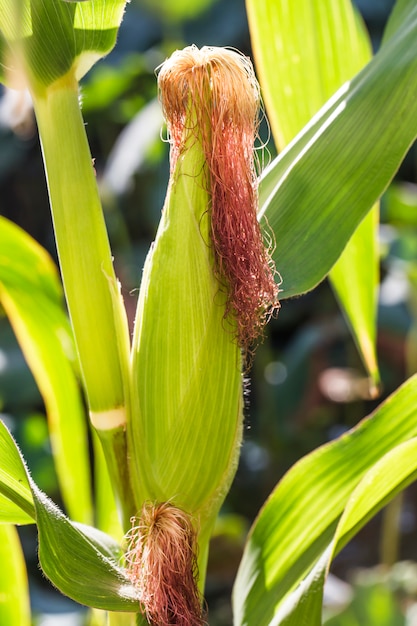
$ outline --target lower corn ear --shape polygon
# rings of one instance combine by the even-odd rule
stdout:
[[[181,509],[169,503],[155,504],[147,501],[143,506],[140,516],[132,518],[132,528],[127,536],[129,543],[125,557],[127,565],[127,570],[133,584],[139,589],[142,609],[151,625],[160,626],[202,626],[204,623],[202,611],[202,600],[198,587],[197,548],[197,534],[190,516]]]

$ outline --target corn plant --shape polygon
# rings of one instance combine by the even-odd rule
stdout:
[[[60,591],[83,605],[106,612],[111,624],[198,625],[206,622],[203,597],[210,534],[235,472],[242,437],[243,377],[267,321],[279,308],[279,302],[313,288],[329,274],[369,375],[371,393],[376,394],[380,383],[375,352],[375,318],[377,277],[376,205],[417,135],[417,10],[412,0],[397,0],[380,51],[372,58],[365,28],[348,0],[246,0],[257,73],[279,156],[258,176],[253,153],[259,119],[260,93],[250,60],[229,49],[190,46],[173,54],[158,71],[160,98],[169,133],[171,175],[160,224],[143,269],[133,336],[129,337],[126,313],[114,269],[92,161],[79,104],[79,82],[94,63],[112,49],[125,8],[124,0],[0,0],[0,54],[2,79],[9,88],[31,91],[43,154],[68,319],[63,307],[61,282],[49,256],[26,233],[2,217],[0,224],[0,298],[44,398],[66,515],[38,487],[5,424],[0,424],[0,528],[2,557],[0,623],[30,624],[26,576],[14,525],[37,524],[40,565],[45,575]],[[417,475],[417,381],[413,376],[354,430],[300,460],[278,483],[250,531],[233,592],[234,623],[238,626],[321,624],[323,586],[332,558],[366,522]],[[94,439],[95,489],[92,497],[87,429]],[[88,425],[76,378],[80,378],[89,415]]]

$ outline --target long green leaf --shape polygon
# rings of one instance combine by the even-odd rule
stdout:
[[[76,378],[69,357],[74,350],[70,326],[63,307],[62,293],[56,269],[46,252],[20,228],[4,218],[0,218],[0,300],[8,315],[25,356],[45,401],[53,454],[62,494],[70,515],[75,519],[88,523],[92,521],[92,506],[90,488],[90,475],[87,426]]]
[[[389,183],[417,134],[417,56],[415,48],[417,33],[417,7],[413,6],[403,20],[398,20],[399,27],[369,64],[356,76],[339,90],[295,139],[264,172],[260,189],[261,219],[266,218],[275,233],[277,242],[275,257],[278,268],[284,279],[281,297],[285,298],[308,291],[324,278],[339,257],[351,235]]]
[[[13,439],[4,424],[0,421],[0,493],[11,501],[32,519],[36,517],[39,536],[39,559],[43,572],[60,591],[81,604],[110,611],[139,612],[138,592],[132,585],[120,563],[122,551],[118,543],[110,536],[94,528],[70,521],[46,495],[41,492],[29,476],[23,459]]]
[[[0,419],[0,522],[5,523],[22,524],[33,523],[36,517],[33,499],[25,467],[18,449],[14,443],[4,423]]]
[[[110,611],[118,611],[139,612],[139,601],[137,592],[118,563],[122,555],[119,547],[109,536],[94,529],[82,527],[70,522],[54,504],[32,484],[35,503],[39,536],[39,559],[43,572],[60,591],[81,604]]]
[[[17,532],[13,526],[9,525],[0,525],[0,562],[2,565],[0,572],[0,624],[10,626],[31,626],[30,612],[29,593],[27,576],[24,558]]]
[[[277,146],[281,150],[289,143],[345,81],[350,79],[371,59],[371,49],[368,35],[360,18],[349,0],[324,0],[316,3],[309,0],[246,0],[253,52],[270,123]]]
[[[417,441],[415,437],[398,445],[381,458],[367,473],[352,494],[348,502],[335,534],[333,555],[337,554],[364,525],[373,516],[393,497],[417,478]]]
[[[371,48],[368,36],[362,23],[349,0],[324,0],[319,3],[313,3],[309,0],[299,0],[295,2],[263,0],[247,0],[248,15],[253,46],[274,138],[278,148],[282,150],[344,82],[352,78],[371,58]],[[376,327],[376,304],[378,277],[378,258],[376,241],[377,209],[362,222],[330,274],[330,278],[352,329],[366,367],[377,385],[379,380],[375,349]]]
[[[417,376],[409,380],[378,408],[374,414],[341,438],[316,450],[296,464],[284,477],[278,485],[262,510],[251,531],[238,574],[234,590],[235,625],[269,625],[277,612],[284,610],[286,598],[309,572],[332,541],[340,517],[354,490],[365,475],[381,458],[399,445],[417,434]],[[391,469],[394,479],[397,466],[393,463]],[[294,605],[291,599],[290,608]]]
[[[364,364],[371,378],[370,395],[377,396],[380,382],[376,351],[377,323],[377,311],[379,276],[379,251],[378,240],[379,206],[375,206],[362,221],[348,242],[342,254],[331,270],[329,276],[331,283],[344,311],[347,321],[351,328]]]
[[[321,617],[324,581],[332,559],[365,524],[377,512],[400,491],[417,478],[417,439],[414,438],[397,446],[381,458],[365,475],[349,499],[332,541],[318,562],[298,588],[288,596],[275,614],[271,624],[278,626],[321,626]]]
[[[382,46],[386,43],[392,35],[395,35],[396,31],[407,21],[410,10],[412,10],[415,5],[414,0],[396,0],[394,7],[391,13],[387,24],[384,30],[382,41]]]

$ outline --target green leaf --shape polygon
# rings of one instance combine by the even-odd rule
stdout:
[[[55,0],[20,0],[16,5],[16,0],[2,0],[0,4],[0,30],[10,49],[9,56],[3,59],[2,63],[8,66],[6,77],[11,86],[20,80],[19,65],[16,61],[18,53],[23,52],[25,74],[33,88],[46,87],[71,71],[78,81],[95,62],[110,51],[115,44],[117,33],[123,14],[126,0],[96,0],[84,3],[68,3]]]
[[[417,478],[417,439],[414,438],[397,446],[381,458],[365,475],[349,499],[330,546],[324,552],[322,557],[299,587],[286,598],[284,612],[281,606],[274,616],[273,623],[282,626],[300,626],[304,624],[310,626],[321,626],[321,615],[324,581],[332,559],[363,526],[374,515],[390,500],[400,491],[406,487]]]
[[[32,484],[35,503],[39,536],[39,559],[43,572],[60,591],[81,604],[110,611],[118,611],[139,612],[138,594],[123,570],[118,564],[122,555],[120,548],[110,537],[93,528],[87,528],[71,523],[53,503]]]
[[[25,562],[19,539],[15,528],[10,525],[0,525],[0,561],[2,565],[0,572],[0,624],[11,626],[30,626],[31,622],[30,615],[30,607],[28,583]]]
[[[310,120],[313,116],[344,82],[356,74],[371,59],[371,49],[369,39],[359,15],[353,8],[350,0],[323,0],[319,3],[313,3],[309,0],[300,0],[296,3],[266,0],[246,0],[253,52],[269,119],[278,148],[282,150]]]
[[[47,412],[53,454],[59,481],[65,503],[71,516],[80,521],[91,522],[92,516],[88,438],[85,416],[78,386],[70,358],[75,359],[71,330],[63,306],[62,291],[55,266],[44,250],[20,228],[4,218],[0,218],[0,301],[7,314],[44,399]]]
[[[417,35],[417,7],[413,6],[399,28],[364,69],[336,93],[294,140],[264,172],[260,189],[261,221],[266,217],[276,236],[277,246],[274,256],[283,281],[281,297],[285,298],[308,291],[321,281],[335,263],[353,232],[391,180],[417,133],[417,57],[414,46]]]
[[[263,0],[259,2],[248,1],[250,21],[256,56],[268,107],[268,112],[277,145],[281,150],[311,118],[319,108],[346,80],[351,78],[371,57],[370,46],[362,24],[349,0],[328,1],[313,5],[309,2],[288,4]],[[345,311],[367,368],[377,384],[378,378],[375,349],[376,303],[378,272],[375,219],[376,215],[365,218],[330,274],[331,281]],[[264,46],[263,41],[275,41],[275,46]]]
[[[373,516],[399,492],[403,490],[417,478],[417,438],[413,438],[398,445],[386,454],[368,471],[355,490],[348,502],[338,526],[333,542],[334,543],[333,556],[337,554],[364,525]]]
[[[10,435],[3,421],[0,420],[0,522],[19,524],[33,523],[35,519],[35,512],[32,494],[29,484],[26,470],[20,453],[16,445]]]
[[[0,492],[33,519],[36,515],[39,537],[39,559],[43,572],[60,591],[81,604],[110,611],[139,612],[138,594],[120,565],[122,554],[119,544],[110,536],[94,528],[70,521],[49,498],[39,490],[29,476],[25,464],[13,439],[4,424],[0,421]]]
[[[392,35],[395,35],[396,31],[407,21],[410,10],[414,8],[415,4],[414,0],[396,0],[388,22],[384,30],[382,42],[383,45]]]
[[[269,118],[277,147],[282,150],[344,82],[352,78],[371,58],[371,46],[363,24],[349,0],[325,0],[319,3],[312,3],[308,0],[290,3],[280,1],[260,0],[247,0],[248,13],[252,40]],[[374,214],[363,221],[330,274],[331,281],[351,326],[365,364],[375,383],[379,380],[375,350],[376,304],[378,277],[377,233]],[[274,45],[264,45],[273,40]],[[285,273],[283,287],[285,291]]]
[[[349,241],[341,256],[331,270],[329,276],[335,292],[343,308],[364,363],[372,380],[370,392],[373,397],[377,395],[380,382],[376,351],[377,321],[377,306],[379,275],[379,249],[377,236],[379,219],[379,207],[375,206],[359,225]]]
[[[277,486],[262,510],[251,531],[235,584],[234,595],[235,625],[264,625],[285,623],[284,616],[289,616],[296,605],[296,597],[314,603],[313,596],[304,592],[311,586],[319,594],[328,559],[332,557],[329,545],[333,540],[336,532],[340,534],[338,548],[390,497],[414,477],[416,465],[410,458],[413,444],[407,444],[402,448],[405,460],[401,463],[401,452],[393,449],[417,434],[417,377],[413,377],[384,402],[371,416],[341,438],[316,450],[301,460],[288,472]],[[337,526],[345,507],[347,512],[338,531]],[[309,574],[310,578],[295,591],[296,586]],[[365,482],[354,491],[364,477]],[[380,464],[372,467],[386,455]]]

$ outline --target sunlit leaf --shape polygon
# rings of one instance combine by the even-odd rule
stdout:
[[[247,0],[249,20],[255,56],[267,107],[267,111],[277,146],[282,150],[344,82],[352,78],[371,58],[370,42],[362,22],[349,0],[325,0],[319,3],[312,3],[308,0],[293,2],[262,0]],[[366,367],[377,384],[378,376],[375,350],[376,304],[378,277],[378,258],[376,241],[375,215],[364,220],[330,274],[330,278],[351,326]],[[285,287],[285,273],[281,270],[284,291]]]
[[[347,320],[353,331],[353,335],[360,351],[363,361],[372,380],[370,391],[371,396],[377,394],[380,380],[377,361],[376,350],[377,322],[377,305],[379,278],[379,252],[378,239],[379,207],[375,207],[364,219],[353,234],[341,256],[333,267],[329,275],[331,282],[345,313]]]
[[[277,242],[275,257],[278,268],[284,279],[281,296],[285,298],[308,291],[324,278],[339,257],[351,235],[389,183],[417,134],[417,58],[414,47],[417,30],[417,7],[413,6],[398,30],[394,33],[368,65],[333,97],[263,174],[261,188],[261,219],[266,218],[275,233]]]
[[[255,625],[286,624],[300,599],[313,603],[309,608],[318,612],[316,602],[321,603],[320,591],[327,563],[332,554],[329,545],[333,540],[342,513],[347,505],[352,508],[340,530],[340,546],[389,498],[414,477],[416,466],[410,458],[414,443],[403,447],[404,463],[395,448],[417,434],[417,377],[413,377],[384,402],[373,415],[341,438],[316,450],[297,463],[282,479],[263,508],[252,529],[239,570],[234,591],[235,625]],[[362,503],[356,505],[358,494],[362,494]],[[298,589],[297,586],[306,576],[310,577]],[[372,467],[385,456],[381,466]],[[301,620],[292,624],[315,623]],[[378,486],[372,486],[378,475]],[[362,485],[357,487],[369,471]],[[311,584],[315,593],[309,593]],[[352,496],[356,486],[359,491]]]
[[[295,2],[263,0],[246,0],[254,56],[269,120],[277,146],[281,150],[289,143],[345,81],[353,77],[372,58],[369,38],[359,15],[353,8],[350,0],[323,0],[319,3],[313,3],[309,0],[299,0]]]
[[[0,492],[23,510],[26,514],[36,518],[39,536],[39,559],[43,572],[62,593],[82,604],[111,611],[122,611],[135,612],[139,611],[138,595],[121,565],[122,550],[119,544],[110,536],[92,527],[70,521],[50,499],[38,489],[34,482],[30,479],[24,462],[13,439],[4,424],[0,421]]]
[[[4,45],[3,56],[0,60],[5,67],[3,71],[4,76],[11,86],[21,84],[23,79],[22,71],[33,88],[45,87],[69,73],[74,72],[76,78],[80,79],[97,60],[109,52],[115,44],[117,33],[123,14],[126,0],[94,0],[94,2],[64,2],[56,0],[3,0],[0,4],[0,31]],[[23,64],[17,61],[23,52]]]
[[[25,563],[22,550],[16,529],[12,526],[8,525],[0,525],[0,562],[2,566],[0,570],[0,624],[11,626],[30,626],[31,622],[30,615],[29,590]]]
[[[0,522],[12,523],[17,524],[33,523],[35,519],[35,512],[33,499],[26,472],[21,456],[6,427],[2,421],[0,421]]]
[[[273,624],[284,626],[298,626],[303,623],[312,626],[321,626],[321,611],[325,578],[332,559],[363,526],[374,515],[390,500],[400,491],[417,478],[417,439],[414,438],[395,447],[385,455],[367,472],[350,497],[329,548],[325,550],[322,557],[306,578],[294,592],[288,596],[283,604],[274,615]]]
[[[107,610],[136,612],[140,610],[137,592],[118,563],[121,557],[120,547],[109,536],[94,529],[78,526],[70,522],[62,513],[45,495],[32,485],[34,495],[39,536],[39,559],[43,572],[62,593],[82,604]]]
[[[92,518],[92,507],[90,489],[90,474],[87,430],[84,411],[73,367],[69,357],[75,358],[71,330],[63,306],[62,293],[56,269],[46,252],[22,230],[4,218],[0,218],[0,301],[8,315],[25,356],[45,401],[53,454],[63,497],[71,516],[79,521],[90,522]]]

